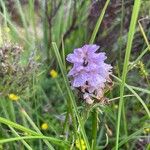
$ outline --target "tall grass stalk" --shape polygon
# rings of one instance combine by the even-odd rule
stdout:
[[[147,126],[143,127],[139,129],[135,132],[127,137],[128,138],[123,138],[121,142],[119,143],[118,147],[120,147],[129,141],[133,139],[137,139],[137,135],[140,135],[143,131],[145,128],[150,128],[150,126]],[[116,149],[114,148],[116,147],[112,148],[112,150]]]
[[[12,118],[11,116],[10,118],[8,112],[6,108],[7,108],[6,105],[6,103],[4,103],[4,99],[0,99],[0,103],[2,107],[3,113],[4,111],[4,116],[8,119]],[[15,135],[19,137],[20,137],[19,134],[14,130],[16,129],[13,129],[9,124],[8,126],[13,133]],[[20,141],[25,145],[25,147],[30,150],[33,149],[27,144],[29,143],[27,143],[23,140]],[[13,112],[14,114],[12,115],[15,115],[15,113]],[[13,102],[8,102],[11,103],[12,103]],[[15,121],[14,118],[13,121]],[[9,109],[11,110],[11,108]],[[11,111],[9,111],[11,112],[13,111]],[[12,105],[13,104],[11,104],[11,105]]]
[[[134,62],[131,62],[133,63],[129,66],[128,71],[134,67],[144,55],[148,52],[149,48],[148,46],[146,49],[144,49]]]
[[[96,144],[97,140],[97,135],[98,121],[98,110],[99,109],[95,108],[92,113],[92,150],[96,150],[96,148],[97,142]]]
[[[46,6],[47,8],[46,4],[47,6],[46,2],[48,1],[44,0],[41,2],[42,6],[42,14],[43,18],[42,16],[43,20],[42,19],[43,27],[43,36],[44,50],[45,48],[47,58],[45,59],[47,59],[47,63],[51,62],[50,61],[50,57],[49,44],[48,45],[49,41],[49,38],[50,34],[49,36],[47,35],[51,33],[49,32],[50,28],[49,30],[48,25],[46,13]]]
[[[13,40],[17,38],[15,37],[18,37],[25,42],[28,46],[32,46],[31,41],[30,41],[25,37],[27,36],[22,36],[19,31],[18,31],[16,27],[10,19],[7,13],[6,12],[7,17],[5,17],[5,16],[1,11],[0,14],[2,17],[3,18],[7,20],[5,20],[6,24],[4,25],[8,25],[12,31],[15,35],[13,35]],[[0,0],[1,4],[4,4],[1,2]],[[5,9],[5,8],[6,7],[2,8]]]
[[[141,58],[148,52],[149,49],[150,51],[150,45],[145,33],[141,23],[140,22],[145,19],[140,19],[138,22],[140,30],[147,45],[147,48],[142,51],[142,52],[137,58],[130,66],[129,69],[133,69],[131,68],[135,66],[133,65],[136,65]]]
[[[38,133],[41,135],[44,135],[42,133],[32,120],[28,115],[24,109],[21,109],[21,111],[29,122],[36,131]],[[43,139],[43,140],[50,150],[54,150],[54,148],[47,140]]]
[[[33,150],[29,144],[24,140],[22,139],[21,141],[28,150]],[[9,127],[14,134],[18,137],[22,137],[10,126]]]
[[[100,16],[99,17],[93,32],[89,43],[91,43],[92,44],[95,40],[97,34],[100,26],[104,17],[106,10],[110,1],[111,0],[107,0],[103,9]]]
[[[143,93],[145,93],[150,94],[150,91],[146,89],[142,88],[129,85],[127,86],[129,86],[134,90],[139,91]]]
[[[10,125],[10,126],[22,131],[32,135],[40,135],[38,133],[21,125],[20,125],[9,120],[2,117],[0,117],[0,123],[2,123],[6,125]]]
[[[118,67],[119,71],[119,75],[121,71],[122,70],[120,70],[122,66],[122,62],[121,64],[122,60],[121,55],[122,54],[121,49],[122,51],[123,38],[123,34],[124,20],[125,11],[124,4],[124,0],[122,0],[121,9],[122,10],[121,15],[121,19],[120,30],[120,34],[119,49],[119,69]],[[123,104],[122,110],[123,120],[123,125],[126,138],[128,136],[127,125],[126,112],[126,108],[124,107],[125,105],[124,101]],[[128,143],[126,146],[127,150],[129,147]]]
[[[123,34],[124,21],[125,11],[124,4],[124,0],[122,0],[121,4],[122,2],[121,7],[121,18],[120,29],[120,33],[119,46],[119,64],[121,65],[121,61],[122,63],[121,58],[121,53],[122,55],[121,51],[123,42],[123,36],[122,38]],[[119,66],[120,69],[121,66]]]
[[[131,21],[129,29],[128,38],[126,50],[124,63],[122,77],[122,82],[120,86],[120,99],[119,103],[118,116],[117,124],[116,137],[116,150],[118,150],[119,137],[120,131],[120,127],[121,115],[123,103],[123,99],[124,91],[125,84],[128,68],[129,61],[132,45],[133,40],[135,31],[136,23],[137,23],[137,19],[139,12],[141,1],[142,0],[136,0],[134,3],[133,11],[132,14]]]
[[[141,23],[139,22],[142,20],[140,20],[138,21],[141,32],[147,45],[150,52],[150,45],[145,33]],[[149,87],[150,87],[150,83],[148,78],[149,77],[145,76],[146,79]]]
[[[67,78],[67,74],[62,61],[61,57],[56,44],[55,42],[52,42],[52,44],[54,51],[56,57],[59,65],[60,67],[61,73],[62,73],[65,85],[66,88],[68,93],[69,98],[68,102],[70,107],[72,108],[70,108],[71,112],[70,111],[73,120],[74,118],[75,119],[74,116],[74,111],[77,118],[79,125],[80,132],[79,133],[81,132],[87,148],[87,150],[90,150],[90,147],[86,134],[83,124],[78,112],[77,105],[76,105],[74,97],[72,91],[71,93],[71,89],[69,87],[69,82]],[[76,132],[78,131],[76,127],[77,125],[78,124],[74,124],[75,129],[75,133]],[[74,120],[74,123],[76,123],[76,121]]]
[[[148,48],[150,52],[150,45],[145,33],[141,23],[139,23],[143,20],[139,20],[138,22],[139,26],[140,29],[144,39],[148,47]]]
[[[14,1],[16,2],[16,4],[18,11],[20,14],[20,15],[24,29],[25,29],[27,39],[29,40],[29,35],[28,28],[27,21],[25,17],[25,14],[24,14],[22,6],[19,0]]]
[[[42,135],[37,135],[35,136],[29,136],[17,137],[6,139],[2,139],[0,140],[0,144],[11,142],[16,141],[24,140],[31,139],[29,140],[34,139],[44,139],[52,142],[56,144],[57,145],[64,147],[68,147],[69,145],[70,144],[62,140],[57,140],[56,138],[44,136]]]
[[[4,17],[4,25],[7,26],[7,18],[8,16],[6,8],[4,2],[1,0],[0,0],[1,6],[3,10],[3,15],[4,13],[3,17],[4,15],[3,19]]]
[[[37,138],[39,139],[48,140],[52,142],[57,145],[65,145],[62,143],[66,143],[65,142],[60,140],[56,138],[51,137],[47,137],[43,135],[32,130],[20,125],[13,122],[7,119],[0,117],[0,122],[4,124],[15,128],[24,132],[25,133],[29,133],[27,134],[32,135],[30,136],[18,137],[6,139],[0,140],[0,144],[13,141],[27,139],[37,139]]]
[[[37,39],[37,35],[36,31],[37,33],[36,28],[35,15],[34,11],[35,13],[35,5],[34,7],[35,0],[29,0],[29,5],[28,3],[29,7],[29,13],[30,11],[29,16],[30,14],[29,20],[30,18],[32,29],[33,27],[34,35],[35,39]]]
[[[92,113],[93,118],[92,121],[92,141],[91,146],[92,144],[92,150],[95,150],[96,148],[97,142],[96,144],[97,135],[98,121],[98,112],[97,108],[95,108]],[[110,1],[111,0],[107,0],[101,13],[97,21],[96,25],[94,29],[89,43],[92,44],[94,43],[95,39],[101,24],[105,14],[107,8]]]
[[[143,106],[143,107],[145,110],[149,118],[150,118],[150,113],[149,109],[144,102],[144,100],[142,100],[140,96],[136,93],[134,89],[136,89],[136,90],[150,94],[147,90],[132,86],[129,85],[125,83],[124,86],[130,90],[128,91],[131,91],[135,97],[136,97]],[[117,77],[113,75],[112,75],[115,79],[121,83],[122,83],[122,80]]]

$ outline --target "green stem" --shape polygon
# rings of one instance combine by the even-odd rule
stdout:
[[[44,139],[52,142],[56,144],[56,145],[63,146],[69,146],[69,144],[68,143],[63,141],[64,140],[59,140],[52,137],[49,137],[41,135],[42,136],[38,135],[36,136],[29,136],[17,137],[6,139],[2,139],[0,140],[0,144],[11,142],[16,141],[28,139]]]
[[[126,138],[128,135],[127,122],[126,113],[125,104],[126,104],[124,100],[123,103],[122,109],[123,121],[123,125]],[[126,147],[126,149],[129,149],[129,146],[127,142]]]
[[[120,131],[120,127],[121,115],[123,103],[123,99],[124,91],[125,84],[128,68],[129,61],[132,45],[134,35],[135,31],[136,24],[139,11],[141,2],[141,0],[136,0],[134,3],[133,12],[132,14],[130,26],[128,35],[128,39],[127,44],[125,57],[123,69],[122,78],[122,82],[120,86],[120,99],[118,113],[117,127],[116,134],[116,150],[118,150],[119,137]]]
[[[121,9],[122,9],[121,16],[121,20],[120,29],[120,33],[119,46],[119,71],[121,68],[121,64],[122,60],[121,59],[122,57],[121,56],[122,52],[121,52],[123,41],[123,37],[122,39],[123,33],[123,28],[124,14],[124,0],[122,0]]]
[[[21,141],[25,146],[28,150],[33,150],[27,142],[22,139]],[[9,127],[14,134],[18,137],[20,137],[20,136],[10,125]]]
[[[104,17],[105,13],[106,10],[110,1],[111,0],[107,0],[103,9],[100,16],[99,17],[93,32],[89,43],[91,43],[92,44],[95,40],[97,34],[100,26]]]
[[[98,113],[97,108],[95,108],[92,113],[92,150],[96,150],[96,146],[97,142],[96,143],[97,136],[97,132],[98,118]]]
[[[12,101],[8,100],[9,110],[11,117],[10,117],[14,123],[15,121],[16,123],[15,111],[14,110],[14,106]]]
[[[0,117],[0,123],[7,124],[5,125],[10,125],[10,126],[20,130],[29,134],[38,135],[40,135],[34,131],[29,129],[25,127],[15,123],[7,119]]]
[[[27,40],[30,40],[29,37],[28,27],[26,17],[25,19],[25,14],[23,13],[23,9],[21,4],[19,0],[14,1],[16,2],[17,9],[20,15],[22,23],[26,33]]]
[[[76,118],[74,116],[76,115],[79,125],[80,130],[82,134],[83,138],[87,148],[87,150],[90,150],[90,147],[87,136],[86,135],[85,129],[84,128],[83,123],[80,116],[79,115],[76,103],[75,104],[75,99],[71,90],[69,87],[70,87],[69,84],[69,82],[67,78],[67,74],[61,58],[59,51],[55,42],[52,42],[53,48],[57,59],[61,70],[65,85],[66,89],[67,89],[68,95],[69,98],[67,102],[71,112],[70,111],[71,115],[71,116],[73,120],[74,130],[76,135],[77,129]],[[80,134],[79,137],[81,137]]]
[[[129,66],[128,71],[132,69],[134,66],[135,65],[139,62],[142,57],[146,54],[149,49],[148,46],[146,49],[142,51],[142,52],[133,63]]]
[[[65,133],[67,129],[67,124],[69,121],[69,112],[67,110],[67,114],[66,114],[64,123],[63,128],[63,133]]]
[[[137,131],[130,135],[126,138],[123,138],[121,142],[119,143],[118,148],[120,147],[132,139],[135,139],[139,137],[136,135],[139,135],[143,132],[144,128],[149,128],[150,126],[146,126],[142,128],[137,130]],[[116,148],[114,147],[111,149],[113,150]]]
[[[42,133],[32,120],[29,116],[24,109],[21,109],[21,111],[23,114],[27,119],[30,123],[31,125],[37,132],[38,133],[41,135],[44,135]],[[53,146],[46,140],[44,138],[43,140],[50,150],[54,150]]]
[[[136,95],[135,96],[140,102],[143,106],[143,107],[147,113],[147,114],[150,119],[150,112],[148,108],[144,102],[141,98],[134,90],[135,89],[139,91],[143,91],[141,89],[137,88],[136,88],[125,83],[125,88],[126,86],[129,90],[130,91],[134,94],[132,95]],[[117,77],[113,75],[112,74],[113,77],[121,83],[122,83],[122,80]],[[144,89],[143,88],[143,90],[144,90]],[[148,92],[148,94],[149,94],[149,93]]]
[[[107,0],[101,13],[98,19],[95,27],[93,32],[89,43],[92,44],[94,43],[92,42],[94,42],[99,29],[105,14],[107,8],[110,1],[111,0]],[[93,115],[92,122],[92,146],[93,148],[91,149],[95,150],[96,149],[96,145],[97,131],[98,117],[98,113],[96,108],[93,113],[91,114],[93,114],[92,117]]]

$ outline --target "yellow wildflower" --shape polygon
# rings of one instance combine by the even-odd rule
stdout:
[[[118,109],[118,105],[117,104],[113,106],[115,107],[113,108]]]
[[[52,78],[56,78],[58,75],[58,74],[53,68],[50,72],[50,74]]]
[[[145,128],[144,130],[144,134],[149,134],[150,132],[150,128]]]
[[[10,32],[10,28],[9,27],[5,27],[4,29],[8,34]]]
[[[84,140],[82,138],[81,140],[77,139],[75,143],[76,143],[76,147],[80,150],[85,150],[86,148],[86,146]]]
[[[8,95],[9,99],[13,101],[18,101],[20,97],[12,93]]]
[[[47,123],[43,123],[41,126],[42,131],[43,130],[47,130],[48,128],[48,124]]]

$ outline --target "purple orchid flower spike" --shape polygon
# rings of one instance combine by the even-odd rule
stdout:
[[[99,48],[100,47],[94,44],[92,45],[93,44],[89,45],[85,45],[81,48],[79,48],[75,49],[73,53],[68,55],[67,57],[67,61],[73,64],[73,66],[71,70],[69,71],[68,76],[71,77],[71,86],[74,88],[80,88],[82,93],[83,93],[83,99],[85,99],[87,103],[91,104],[94,102],[93,97],[95,97],[98,99],[103,97],[105,86],[106,88],[106,83],[111,81],[109,77],[112,71],[111,72],[112,68],[111,65],[107,64],[104,62],[107,58],[104,52],[97,53],[97,51]]]

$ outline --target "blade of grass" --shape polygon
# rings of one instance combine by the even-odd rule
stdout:
[[[72,101],[74,101],[73,97],[72,99],[72,94],[70,89],[68,88],[69,86],[66,76],[67,76],[67,74],[62,61],[60,54],[56,45],[56,42],[55,45],[53,42],[52,44],[54,49],[55,55],[57,59],[62,73],[65,84],[68,94],[69,98],[65,99],[67,100],[68,108],[70,110],[68,110],[71,115],[73,123],[74,129],[76,132],[77,130],[77,124],[76,120],[74,116],[73,109]],[[76,137],[77,135],[75,131]]]
[[[121,19],[120,34],[119,49],[119,63],[118,66],[119,64],[118,68],[119,66],[118,70],[120,76],[120,74],[122,65],[121,61],[122,63],[121,59],[122,61],[121,54],[122,47],[123,41],[123,29],[124,15],[125,10],[124,5],[124,0],[122,0],[121,3],[121,12],[122,10],[121,15]],[[124,130],[126,137],[128,135],[127,124],[126,113],[126,109],[124,105],[126,104],[123,104],[122,110],[123,120],[123,124]],[[127,149],[129,149],[129,145],[127,143],[126,148]]]
[[[29,5],[28,3],[29,7],[29,13],[30,11],[29,15],[30,14],[29,20],[30,18],[31,25],[33,29],[34,33],[34,35],[35,39],[39,39],[37,37],[36,24],[35,20],[36,22],[35,15],[36,15],[35,10],[35,0],[29,0]]]
[[[150,91],[146,89],[138,87],[133,86],[128,84],[125,84],[131,87],[133,89],[137,91],[139,91],[143,93],[150,94]],[[113,82],[117,85],[118,85],[118,82]],[[121,79],[117,77],[117,78],[121,80]],[[113,75],[112,74],[112,76],[113,76]],[[115,75],[115,77],[116,77],[116,76]]]
[[[93,116],[92,119],[93,117],[92,122],[92,141],[91,146],[92,144],[92,150],[95,150],[96,148],[97,131],[98,119],[98,111],[96,107],[94,111],[93,109],[92,116]],[[92,44],[94,43],[92,42],[94,42],[99,29],[105,14],[107,8],[110,1],[111,0],[107,0],[101,13],[99,17],[93,32],[89,43]]]
[[[92,44],[95,40],[97,34],[100,26],[104,17],[106,10],[110,1],[111,0],[107,0],[102,11],[100,16],[99,17],[93,32],[89,43],[91,43]]]
[[[21,5],[19,0],[16,0],[15,2],[19,13],[20,13],[21,18],[23,25],[24,28],[26,32],[26,36],[29,41],[29,36],[27,22],[25,16],[23,12],[22,5]]]
[[[132,134],[127,137],[128,138],[123,138],[123,140],[119,143],[118,148],[120,147],[130,140],[133,139],[137,138],[137,135],[141,134],[143,132],[144,128],[150,128],[150,126],[145,126],[147,127],[144,127],[138,130]],[[116,147],[112,148],[112,150],[116,149],[114,148]]]
[[[125,85],[124,86],[128,88],[135,96],[140,102],[143,106],[149,117],[150,119],[150,112],[148,108],[144,102],[138,94],[133,90],[132,86],[130,86],[125,83]],[[115,79],[121,83],[124,82],[122,80],[117,77],[113,75],[112,75]]]
[[[28,150],[33,150],[27,142],[22,139],[21,141],[25,146]],[[9,127],[14,134],[18,137],[20,137],[20,136],[10,125]]]
[[[92,144],[91,148],[92,146],[92,150],[96,150],[96,148],[97,142],[96,144],[97,140],[96,142],[97,137],[97,133],[98,123],[98,110],[99,109],[95,108],[92,113],[92,141],[91,146]]]
[[[37,136],[29,136],[17,137],[6,139],[2,139],[0,140],[0,144],[11,142],[20,140],[31,139],[44,139],[52,142],[60,146],[67,147],[65,146],[69,146],[70,145],[66,142],[65,141],[56,139],[56,138],[44,136],[42,134],[41,136],[39,135]]]
[[[125,11],[124,4],[124,0],[122,0],[121,3],[121,16],[120,29],[120,37],[118,42],[119,46],[119,65],[118,63],[119,67],[119,71],[121,69],[122,61],[121,53],[122,54],[121,52],[123,43],[123,35],[124,21]]]
[[[150,91],[149,90],[138,87],[133,86],[129,85],[127,86],[129,86],[133,89],[144,93],[150,94]]]
[[[69,102],[71,106],[72,106],[78,121],[81,132],[85,143],[87,148],[87,150],[90,150],[90,146],[85,132],[81,119],[78,112],[77,105],[76,105],[74,97],[69,85],[69,82],[67,78],[67,74],[60,56],[59,51],[55,42],[52,42],[52,44],[54,51],[56,57],[60,67],[62,75],[63,75],[64,82],[68,93],[69,98]],[[74,132],[77,132],[76,126],[75,128],[76,131]],[[73,125],[75,126],[77,125]],[[72,112],[72,109],[71,110]]]
[[[142,51],[142,52],[137,58],[135,61],[133,61],[129,67],[128,71],[132,69],[139,61],[147,52],[149,50],[148,46],[146,49]]]
[[[0,117],[0,123],[2,123],[6,125],[10,125],[10,126],[20,130],[29,134],[36,135],[40,135],[38,133],[21,125],[20,125],[9,120],[2,117]]]
[[[42,133],[32,120],[28,115],[24,109],[21,109],[21,111],[29,122],[35,130],[36,132],[37,130],[37,133],[41,134],[39,135],[44,135]],[[54,148],[48,141],[44,139],[45,140],[43,140],[48,147],[49,149],[54,150]]]
[[[10,115],[10,119],[14,122],[16,122],[16,118],[15,113],[14,106],[12,101],[8,100],[8,104]]]
[[[139,22],[145,19],[140,19],[138,22],[141,32],[146,43],[148,47],[144,50],[143,51],[138,57],[131,65],[129,69],[132,69],[133,66],[138,63],[139,60],[146,54],[149,49],[150,51],[150,45],[145,33],[141,23]]]
[[[145,41],[150,52],[150,45],[145,33],[141,23],[140,22],[142,19],[138,21],[139,25],[141,31]],[[147,83],[150,89],[150,83],[147,76],[145,76],[145,77],[147,81]],[[144,19],[143,18],[143,20],[144,20]]]
[[[25,38],[25,36],[22,37],[22,36],[15,26],[11,21],[8,16],[6,18],[7,22],[15,34],[16,35],[21,39],[25,41],[28,46],[31,46],[32,45],[30,41]],[[0,12],[0,14],[4,19],[5,15],[4,17],[3,13]]]
[[[5,116],[8,120],[9,119],[9,115],[6,109],[8,107],[5,106],[4,99],[1,99],[0,102],[1,105]],[[24,141],[24,140],[20,141],[24,144],[27,149],[32,150],[32,148],[28,145],[29,144]],[[13,133],[19,137],[20,137],[16,131],[9,125],[8,126]]]
[[[26,108],[33,114],[38,110],[36,109],[31,108],[31,106],[25,102],[23,101],[22,100],[20,105],[24,108]],[[52,131],[53,132],[57,135],[58,135],[58,133],[50,121],[49,122],[49,127]],[[24,126],[28,127],[29,126],[25,124],[27,124],[27,121],[24,115],[21,113],[22,114],[22,118],[25,120],[22,122],[25,122]],[[43,122],[46,120],[38,114],[37,113],[37,117]],[[42,88],[40,87],[41,90],[43,94],[45,94]],[[47,99],[48,100],[46,96],[47,95],[43,95],[45,99]]]
[[[1,0],[0,0],[1,6],[3,10],[4,18],[4,25],[7,26],[7,13],[5,5],[3,1]]]
[[[124,91],[125,83],[128,70],[128,67],[129,61],[132,45],[134,35],[135,31],[136,24],[137,20],[140,7],[141,1],[142,0],[138,0],[134,2],[134,5],[132,14],[131,21],[129,29],[128,38],[126,50],[124,62],[122,77],[122,82],[120,86],[120,99],[119,103],[118,116],[117,124],[116,137],[116,150],[118,150],[119,137],[120,131],[120,127],[121,115],[123,103],[123,99]]]
[[[140,19],[138,22],[141,32],[145,41],[147,45],[149,50],[150,50],[150,45],[145,33],[141,23],[139,22],[143,20],[144,19]]]
[[[65,56],[65,51],[63,37],[62,39],[62,43],[61,41],[62,45],[62,58],[65,69],[66,69],[66,65]]]
[[[116,97],[114,98],[108,100],[110,101],[114,101],[120,99],[120,97]],[[125,95],[123,96],[124,98],[129,97],[134,97],[136,95]]]

